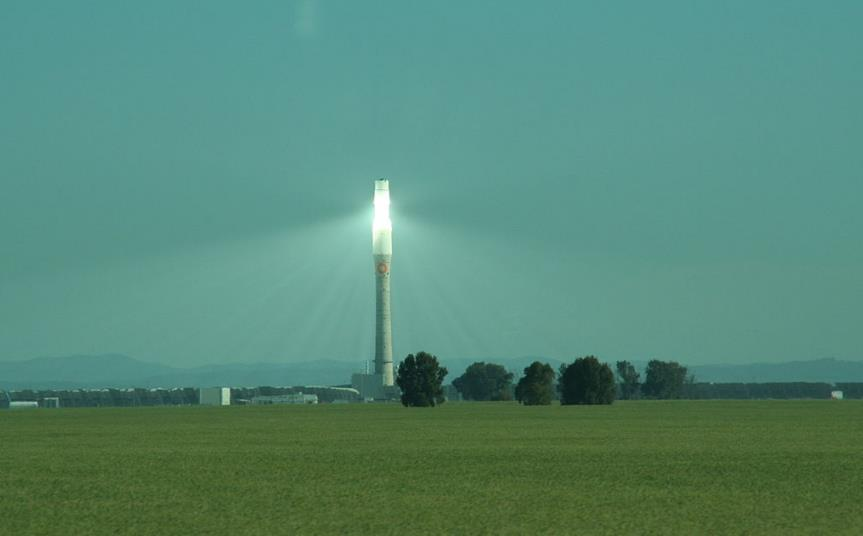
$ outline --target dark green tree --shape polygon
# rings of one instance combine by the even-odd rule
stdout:
[[[513,374],[500,365],[491,363],[475,362],[469,366],[461,376],[453,380],[452,384],[466,400],[490,401],[512,400],[512,384]]]
[[[554,386],[555,374],[553,368],[547,364],[536,361],[524,369],[524,375],[519,381],[515,390],[516,399],[524,405],[550,405],[554,395]]]
[[[559,387],[561,398],[561,404],[565,405],[578,404],[610,404],[615,400],[616,390],[613,372],[607,364],[601,363],[595,356],[588,356],[576,359],[572,364],[561,366],[561,375]]]
[[[404,406],[433,406],[444,402],[444,398],[442,386],[443,380],[447,373],[447,369],[440,366],[436,357],[430,354],[421,351],[414,355],[410,354],[399,364],[396,381],[402,392],[401,399]]]
[[[619,383],[621,399],[628,400],[636,398],[639,392],[639,384],[640,376],[633,365],[628,361],[616,361],[616,367],[617,375]]]
[[[687,368],[674,361],[667,362],[656,360],[650,360],[646,370],[646,376],[645,381],[642,385],[642,393],[646,398],[663,399],[678,399],[682,396],[685,382],[687,377]]]

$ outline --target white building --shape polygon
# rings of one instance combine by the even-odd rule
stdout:
[[[199,405],[220,406],[227,406],[231,404],[231,393],[230,388],[224,387],[212,387],[208,388],[201,388],[199,391]]]
[[[290,393],[281,395],[263,396],[256,396],[251,399],[251,403],[257,405],[288,404],[318,404],[318,396],[315,394],[305,394],[301,393]]]
[[[13,401],[9,403],[9,408],[12,410],[29,409],[38,408],[40,404],[36,401]]]

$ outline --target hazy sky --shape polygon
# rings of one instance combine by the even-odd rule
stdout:
[[[863,70],[860,1],[621,2],[389,1],[132,1],[42,2],[4,0],[0,13],[0,360],[111,351],[180,366],[230,362],[370,359],[373,354],[373,270],[370,233],[373,178],[390,178],[394,206],[393,323],[396,358],[423,348],[445,358],[541,355],[565,359],[592,353],[606,360],[660,358],[695,364],[837,357],[863,359]]]

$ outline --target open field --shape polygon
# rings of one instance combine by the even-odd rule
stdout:
[[[682,533],[862,533],[863,524],[863,401],[808,401],[716,402],[619,402],[607,407],[521,407],[513,403],[450,403],[434,409],[408,409],[395,405],[352,405],[31,410],[0,413],[0,534],[135,534],[442,533]]]

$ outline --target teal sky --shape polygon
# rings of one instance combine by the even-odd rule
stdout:
[[[111,351],[180,366],[214,363],[327,359],[362,361],[373,355],[373,278],[370,231],[373,178],[390,178],[394,206],[393,313],[396,356],[423,349],[445,358],[544,356],[567,359],[593,352],[604,360],[662,358],[696,364],[823,358],[863,359],[863,36],[863,4],[855,1],[667,2],[480,1],[40,2],[5,0],[0,12],[0,360]]]

